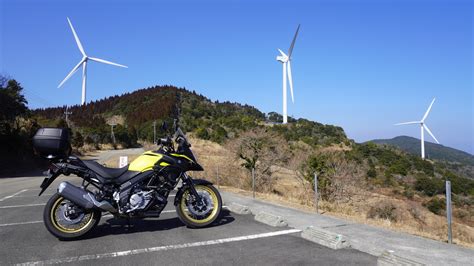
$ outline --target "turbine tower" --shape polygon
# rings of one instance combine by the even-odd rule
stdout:
[[[290,89],[292,101],[294,103],[293,85],[291,67],[291,57],[294,46],[298,33],[300,26],[299,24],[298,26],[292,42],[288,51],[288,55],[285,54],[282,50],[278,49],[280,53],[280,55],[276,57],[276,60],[282,63],[283,67],[283,124],[287,124],[287,76],[290,85]]]
[[[86,88],[87,68],[87,64],[88,60],[94,61],[97,62],[121,67],[128,68],[127,66],[115,63],[101,59],[92,57],[90,57],[86,54],[73,26],[69,18],[67,18],[68,22],[73,34],[78,47],[80,51],[83,56],[81,60],[72,70],[66,77],[59,85],[58,88],[59,88],[79,69],[82,65],[82,99],[81,104],[84,105],[86,101]]]
[[[401,123],[395,124],[396,126],[401,125],[416,124],[420,124],[421,130],[421,155],[422,159],[425,159],[425,155],[424,138],[424,130],[426,130],[436,142],[437,143],[439,144],[438,140],[436,138],[431,131],[427,126],[425,122],[426,119],[435,101],[435,98],[434,98],[428,108],[424,115],[420,121],[414,121]]]

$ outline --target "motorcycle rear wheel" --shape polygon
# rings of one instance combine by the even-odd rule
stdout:
[[[56,237],[62,240],[70,240],[78,238],[86,234],[96,226],[100,219],[102,213],[98,210],[85,210],[56,193],[50,198],[45,207],[43,214],[44,223],[48,231]],[[71,209],[75,211],[74,213],[70,213]]]

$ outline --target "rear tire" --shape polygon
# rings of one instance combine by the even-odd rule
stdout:
[[[98,224],[101,216],[101,211],[97,210],[85,210],[76,206],[80,210],[81,214],[75,219],[71,220],[69,219],[65,224],[64,214],[65,204],[71,206],[75,206],[73,203],[56,193],[50,198],[45,207],[43,214],[44,223],[48,231],[56,237],[62,240],[71,240],[76,239],[86,234]]]
[[[212,202],[213,208],[210,212],[203,216],[199,216],[195,215],[189,211],[187,201],[189,197],[191,192],[187,189],[181,194],[181,198],[178,199],[178,203],[176,209],[179,219],[187,226],[193,228],[200,228],[205,227],[213,223],[220,215],[222,207],[222,200],[219,192],[214,186],[210,185],[195,185],[195,187],[198,192],[203,191],[209,194],[209,197]],[[209,206],[210,202],[209,201],[207,205]]]

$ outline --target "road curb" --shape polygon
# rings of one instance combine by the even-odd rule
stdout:
[[[232,212],[241,215],[246,215],[251,214],[250,208],[247,206],[232,202],[232,204],[231,202],[227,208]]]
[[[310,226],[301,232],[301,237],[310,241],[336,250],[339,249],[350,247],[350,243],[348,239],[344,236],[340,234],[334,233],[323,229]]]
[[[262,212],[258,212],[255,216],[255,220],[262,223],[275,227],[284,227],[288,226],[288,223],[283,217],[272,214],[266,212],[260,211]]]
[[[396,256],[394,251],[390,250],[386,250],[378,257],[377,261],[377,265],[382,266],[400,265],[411,266],[418,266],[425,265],[425,264],[406,258],[397,255]]]

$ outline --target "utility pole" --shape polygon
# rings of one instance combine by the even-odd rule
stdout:
[[[69,123],[69,119],[68,118],[70,114],[71,116],[72,112],[68,112],[68,106],[66,106],[66,109],[64,113],[65,114],[65,118],[67,126],[70,127]]]
[[[153,123],[153,130],[154,134],[153,137],[153,143],[156,145],[157,144],[156,139],[156,119]]]
[[[110,124],[111,126],[111,134],[112,140],[115,145],[116,142],[114,133],[113,129],[115,125],[116,127],[116,124]]]

